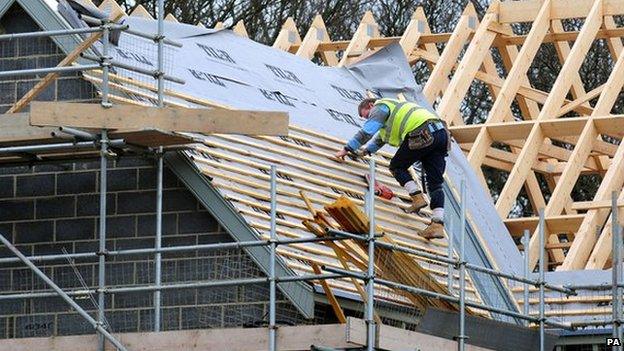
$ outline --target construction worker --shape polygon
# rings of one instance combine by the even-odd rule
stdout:
[[[419,234],[426,239],[443,238],[444,196],[442,188],[443,180],[450,141],[450,137],[445,125],[436,115],[425,108],[415,103],[383,98],[384,99],[367,98],[360,103],[358,109],[359,115],[367,120],[361,129],[334,157],[344,162],[344,157],[350,153],[359,156],[374,154],[386,143],[399,148],[390,162],[389,169],[399,184],[405,188],[411,197],[412,205],[405,211],[412,212],[418,212],[423,208],[427,206],[427,202],[421,190],[408,171],[415,162],[420,161],[426,176],[427,187],[431,200],[432,217],[430,225]],[[378,134],[373,141],[364,146],[375,134]]]

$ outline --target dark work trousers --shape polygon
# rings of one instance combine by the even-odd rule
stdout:
[[[425,172],[427,187],[431,201],[430,207],[431,209],[444,207],[444,195],[442,185],[444,180],[443,175],[446,167],[447,145],[448,138],[446,130],[442,129],[432,133],[434,141],[431,145],[421,149],[414,150],[410,150],[408,144],[408,137],[403,141],[390,163],[389,170],[402,187],[409,181],[413,179],[408,170],[415,162],[420,161],[422,164],[422,170]]]

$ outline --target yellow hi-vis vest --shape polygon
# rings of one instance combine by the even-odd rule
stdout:
[[[425,108],[413,102],[404,102],[397,100],[384,98],[376,101],[374,105],[384,105],[389,108],[390,114],[381,130],[379,131],[379,135],[382,141],[396,147],[400,146],[407,134],[420,126],[427,121],[433,119],[439,119],[436,115],[432,113]]]

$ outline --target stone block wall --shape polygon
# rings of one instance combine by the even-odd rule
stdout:
[[[99,183],[99,160],[30,166],[0,167],[0,233],[10,239],[25,255],[40,255],[64,253],[96,252],[98,247]],[[109,162],[107,206],[107,250],[149,248],[154,246],[156,193],[155,188],[156,173],[153,160],[140,158],[123,158]],[[268,284],[165,291],[162,295],[162,326],[164,330],[251,326],[264,325],[267,319]],[[0,300],[0,338],[12,338],[93,333],[93,329],[59,297]],[[233,241],[169,169],[164,174],[163,217],[163,246],[203,244]],[[256,277],[265,276],[241,249],[163,254],[162,275],[163,284]],[[149,292],[109,294],[106,299],[106,316],[113,332],[149,331],[153,329],[153,294]],[[107,286],[130,286],[154,283],[153,254],[141,255],[108,257],[106,267]],[[62,260],[37,265],[64,289],[71,290],[97,286],[97,260],[96,256],[71,262]],[[2,294],[46,291],[45,284],[22,263],[0,264],[0,290]],[[278,320],[286,324],[306,323],[280,293]],[[79,298],[78,303],[93,314],[97,310],[90,298]],[[0,257],[13,257],[4,246],[0,251]]]
[[[54,67],[66,56],[51,39],[47,37],[22,38],[6,41],[0,41],[0,71],[19,70],[38,68]],[[92,101],[97,97],[97,92],[93,85],[81,78],[80,73],[64,73],[34,99],[38,101],[47,101],[66,100],[87,102]],[[39,75],[26,75],[0,78],[0,113],[7,111],[11,106],[31,89],[45,74]],[[18,4],[13,4],[0,20],[0,34],[30,32],[41,30],[35,22]],[[57,40],[68,40],[68,38],[60,36]],[[26,107],[22,112],[29,111]]]

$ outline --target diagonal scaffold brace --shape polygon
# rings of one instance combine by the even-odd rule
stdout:
[[[118,351],[128,351],[128,349],[99,323],[93,318],[44,273],[26,257],[7,239],[4,236],[0,235],[0,241],[40,278],[66,302],[73,308],[92,326],[105,338],[111,342],[116,347]]]

